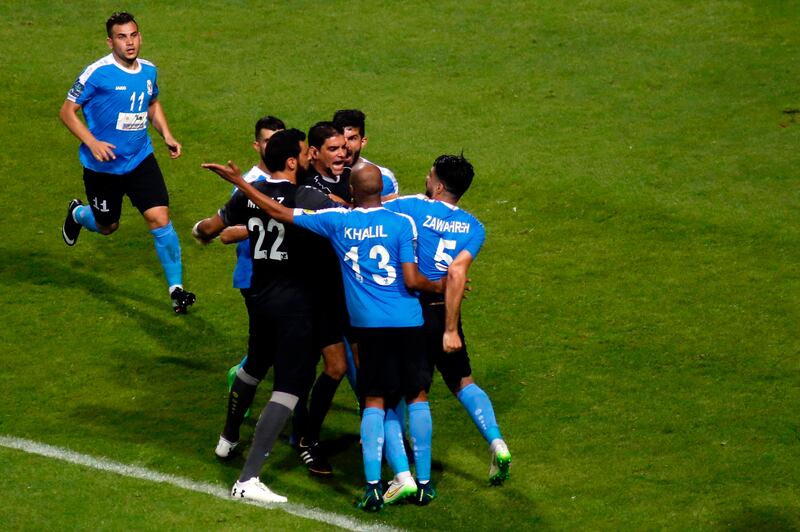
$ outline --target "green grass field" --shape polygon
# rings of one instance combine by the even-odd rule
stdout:
[[[478,174],[462,205],[485,222],[489,238],[471,273],[473,290],[462,310],[476,379],[491,397],[514,458],[511,480],[501,489],[487,486],[489,455],[477,431],[438,378],[433,386],[434,479],[441,496],[429,507],[401,506],[368,516],[350,506],[362,487],[357,411],[349,387],[341,387],[322,436],[339,444],[332,481],[311,479],[284,440],[269,457],[262,479],[293,502],[370,523],[415,530],[557,529],[800,530],[800,115],[798,1],[524,2],[206,2],[196,7],[174,2],[36,2],[0,4],[2,232],[0,243],[0,393],[0,436],[23,438],[222,487],[232,484],[243,462],[221,465],[212,456],[225,411],[225,370],[242,356],[246,345],[246,311],[231,283],[233,248],[194,245],[189,228],[224,203],[230,188],[199,165],[207,161],[252,164],[252,125],[267,112],[302,130],[346,106],[367,112],[368,158],[396,171],[403,193],[422,192],[426,173],[436,155],[464,150]],[[199,295],[189,316],[172,316],[152,240],[136,210],[126,203],[120,230],[108,238],[83,232],[76,248],[66,248],[59,233],[68,200],[84,194],[76,142],[56,117],[69,87],[85,65],[106,54],[104,21],[117,8],[136,13],[144,37],[142,55],[159,65],[160,98],[185,156],[172,162],[156,135],[157,155],[170,188],[174,224],[182,239],[186,285]],[[0,447],[0,524],[6,529],[320,529],[321,523]],[[256,405],[264,405],[270,385],[263,384]]]

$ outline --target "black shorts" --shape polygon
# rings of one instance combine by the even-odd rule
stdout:
[[[314,347],[319,350],[330,345],[342,342],[344,337],[351,338],[352,333],[349,321],[349,316],[346,306],[343,293],[329,287],[317,289],[314,304]]]
[[[441,303],[435,302],[423,302],[423,309],[425,340],[430,371],[433,372],[434,367],[439,371],[448,387],[457,389],[462,378],[470,376],[472,372],[460,318],[458,324],[458,333],[463,345],[462,349],[456,352],[446,353],[443,349],[443,336],[445,329],[445,306],[443,300]]]
[[[280,316],[266,311],[247,297],[245,301],[249,316],[249,335],[248,356],[244,366],[244,371],[253,377],[262,380],[272,366],[274,369],[273,390],[284,392],[301,397],[309,381],[313,380],[316,360],[314,356],[312,340],[312,316]]]
[[[405,327],[401,328],[353,328],[354,338],[358,343],[359,355],[358,381],[361,394],[366,397],[385,397],[387,406],[391,406],[404,397],[409,399],[417,396],[420,391],[429,391],[431,382],[431,372],[428,367],[428,362],[424,346],[423,327]]]
[[[109,226],[119,221],[121,215],[123,195],[127,195],[134,206],[142,213],[153,207],[164,206],[169,206],[169,197],[163,176],[154,155],[150,153],[132,172],[125,174],[113,174],[94,171],[84,167],[83,176],[86,194],[97,223],[103,226]]]

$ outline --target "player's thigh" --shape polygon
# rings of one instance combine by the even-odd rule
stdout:
[[[312,327],[313,320],[311,316],[273,317],[274,329],[275,355],[274,364],[274,390],[291,394],[300,397],[305,394],[307,383],[313,379],[317,356],[313,350]]]
[[[472,374],[467,348],[460,320],[458,324],[458,332],[462,342],[462,350],[446,353],[443,349],[443,337],[445,326],[445,306],[423,306],[425,344],[431,373],[435,367],[440,373],[447,386],[452,390],[454,385],[457,389],[461,379]]]
[[[421,391],[429,392],[432,380],[432,371],[426,351],[424,327],[409,327],[397,332],[398,336],[393,343],[397,352],[394,356],[401,362],[404,372],[403,395],[408,399],[418,396]]]
[[[251,300],[247,304],[249,319],[249,330],[247,359],[243,368],[246,373],[259,380],[263,379],[274,363],[275,351],[275,325],[269,313],[257,303]]]
[[[396,395],[400,393],[402,388],[402,376],[401,367],[394,358],[393,354],[386,349],[387,342],[385,336],[385,328],[376,329],[370,328],[354,328],[353,332],[359,347],[359,364],[357,372],[357,379],[361,395],[365,397],[386,397],[391,394]]]
[[[108,227],[120,220],[122,206],[122,199],[124,192],[122,182],[128,176],[104,173],[84,168],[83,177],[86,195],[98,225]]]
[[[134,206],[142,213],[154,207],[169,207],[169,197],[166,185],[162,173],[154,155],[150,153],[129,175],[125,185],[125,191]]]

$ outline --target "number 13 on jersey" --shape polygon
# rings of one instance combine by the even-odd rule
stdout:
[[[382,276],[376,273],[372,274],[372,279],[378,284],[384,286],[390,286],[396,279],[397,275],[395,267],[388,264],[391,258],[387,249],[381,245],[376,245],[369,249],[369,259],[378,260],[377,268],[386,272],[386,276]],[[349,264],[355,275],[357,280],[363,283],[363,276],[361,272],[361,267],[359,263],[359,258],[358,247],[352,246],[344,256],[344,261]]]

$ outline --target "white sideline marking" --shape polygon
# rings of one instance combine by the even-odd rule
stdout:
[[[168,484],[184,489],[210,495],[222,499],[231,501],[229,490],[221,486],[192,480],[114,461],[82,454],[69,450],[21,438],[0,436],[0,446],[42,456],[53,458],[99,470],[118,474],[127,477]],[[291,503],[269,504],[243,500],[237,501],[270,509],[279,509],[289,514],[355,531],[395,531],[400,530],[384,525],[363,523],[358,520],[313,508]]]

